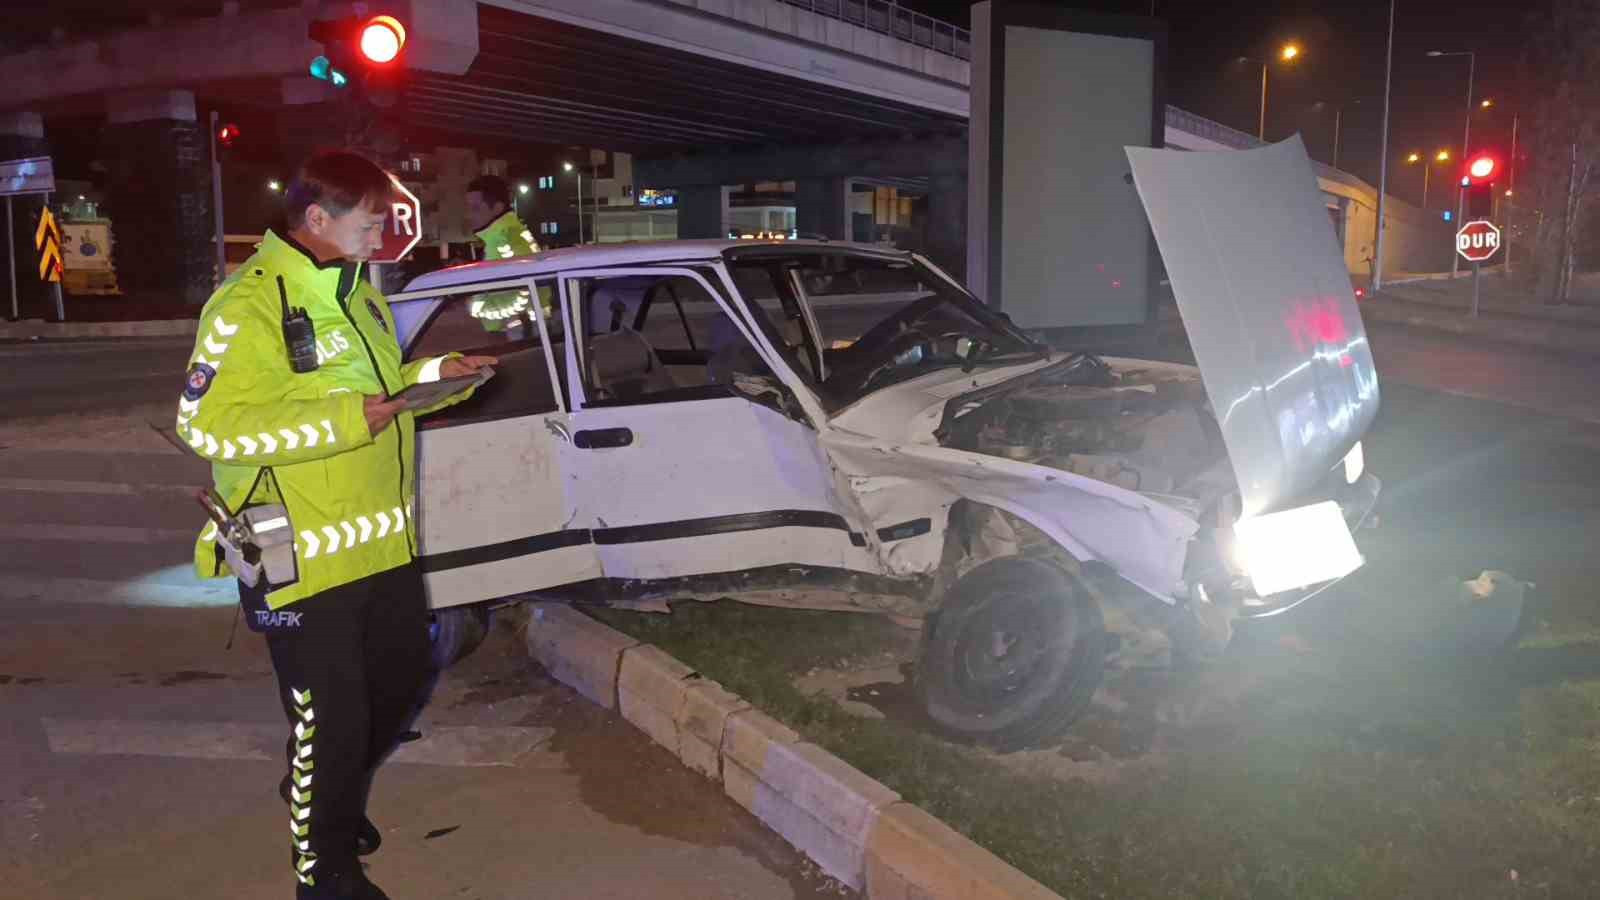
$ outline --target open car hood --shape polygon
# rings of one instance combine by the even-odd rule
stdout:
[[[1368,429],[1379,407],[1378,379],[1345,264],[1301,139],[1297,136],[1277,144],[1246,151],[1189,152],[1127,147],[1136,186],[1148,215],[1241,490],[1244,516],[1296,506],[1296,498],[1326,476]]]

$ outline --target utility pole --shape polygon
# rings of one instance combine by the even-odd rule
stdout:
[[[1388,145],[1394,26],[1395,0],[1390,1],[1385,76],[1384,110],[1381,132],[1380,181],[1377,206],[1374,247],[1374,268],[1371,288],[1374,294],[1381,290],[1383,270],[1383,250]]]
[[[1342,105],[1336,107],[1335,132],[1332,159],[1332,167],[1338,170],[1338,163],[1340,140],[1340,135],[1342,116]]]
[[[1511,147],[1510,158],[1508,162],[1508,188],[1505,196],[1510,201],[1505,204],[1505,255],[1504,272],[1509,275],[1512,271],[1512,225],[1511,218],[1515,208],[1516,202],[1514,191],[1514,180],[1516,160],[1517,135],[1519,116],[1514,115],[1511,139]]]
[[[218,111],[212,110],[209,117],[210,127],[211,176],[214,218],[214,234],[216,265],[213,288],[217,287],[226,276],[226,265],[223,216],[223,200],[221,182],[221,166],[217,151]]]

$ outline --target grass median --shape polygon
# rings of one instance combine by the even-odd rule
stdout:
[[[1067,897],[1583,897],[1600,895],[1600,608],[1589,590],[1600,564],[1586,549],[1600,510],[1600,441],[1567,423],[1476,402],[1389,388],[1384,416],[1368,440],[1367,463],[1386,480],[1385,522],[1368,567],[1349,589],[1300,619],[1245,632],[1225,660],[1203,669],[1127,671],[1111,677],[1090,714],[1050,746],[1004,756],[942,740],[906,711],[910,692],[890,680],[841,694],[813,691],[817,672],[884,672],[914,653],[908,631],[866,615],[763,608],[730,602],[676,604],[672,616],[599,609],[595,616],[682,659]],[[1465,657],[1383,640],[1385,617],[1446,577],[1467,577],[1496,567],[1539,583],[1522,644],[1503,655]],[[883,718],[862,716],[861,699],[882,707]]]

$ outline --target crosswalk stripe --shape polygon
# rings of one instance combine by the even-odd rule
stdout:
[[[50,750],[57,754],[161,757],[200,759],[282,761],[284,723],[200,722],[165,720],[72,719],[44,718],[42,722]],[[423,738],[402,745],[389,760],[396,763],[466,767],[511,766],[523,755],[545,743],[555,731],[547,727],[423,726]]]

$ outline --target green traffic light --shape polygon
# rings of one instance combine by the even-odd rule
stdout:
[[[348,85],[348,78],[344,73],[334,67],[328,57],[319,55],[312,60],[309,67],[309,74],[316,79],[330,82],[336,89]]]

